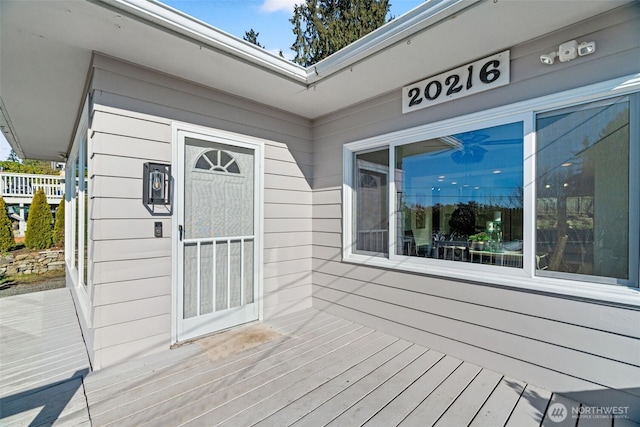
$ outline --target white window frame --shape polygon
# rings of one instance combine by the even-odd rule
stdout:
[[[630,268],[630,286],[616,286],[576,279],[535,276],[535,229],[534,225],[535,193],[532,184],[535,178],[535,116],[538,112],[553,110],[592,101],[620,96],[640,91],[640,73],[621,78],[516,103],[468,115],[356,141],[343,145],[343,261],[353,263],[491,284],[513,288],[519,288],[622,304],[640,306],[640,274],[637,268]],[[524,125],[524,213],[524,219],[523,269],[460,263],[454,264],[450,261],[411,257],[396,254],[395,226],[396,222],[395,147],[439,136],[449,135],[469,130],[489,127],[521,120]],[[375,257],[353,253],[353,172],[355,153],[389,147],[389,257]],[[640,198],[630,193],[630,212],[635,212],[636,218],[640,209]],[[640,172],[635,168],[631,168],[629,177],[632,187],[638,180]],[[639,227],[631,217],[629,234],[637,239]],[[635,247],[629,254],[631,264],[639,258],[636,242]],[[638,149],[631,143],[630,158],[638,158]],[[637,134],[631,133],[631,141],[639,139]],[[631,121],[638,119],[631,116]]]
[[[89,117],[90,103],[87,97],[80,119],[66,165],[65,186],[65,256],[67,267],[67,274],[70,279],[76,295],[79,309],[88,325],[91,326],[90,309],[90,292],[89,283],[84,284],[84,271],[87,267],[84,261],[84,253],[85,247],[84,236],[89,237],[85,230],[84,214],[87,207],[86,214],[88,216],[88,206],[85,206],[85,194],[88,194],[88,179],[84,181],[84,168],[88,166]],[[75,253],[76,248],[78,250],[77,263]],[[76,219],[76,205],[78,209],[78,214]],[[78,222],[76,235],[76,220]]]

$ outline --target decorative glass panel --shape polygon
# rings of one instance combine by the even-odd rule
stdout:
[[[200,170],[220,172],[225,173],[240,174],[240,169],[236,160],[233,156],[226,152],[221,150],[213,149],[215,150],[210,150],[202,154],[195,162],[195,168]]]

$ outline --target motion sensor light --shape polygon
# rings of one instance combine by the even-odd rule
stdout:
[[[581,56],[585,56],[594,53],[596,49],[596,45],[593,41],[591,42],[583,42],[578,45],[578,55]]]
[[[574,59],[578,56],[577,50],[578,44],[576,40],[571,40],[573,41],[566,42],[560,45],[558,52],[558,57],[561,62],[568,62]]]
[[[552,52],[548,54],[544,54],[540,56],[540,59],[542,63],[548,65],[552,65],[554,62],[557,55],[557,53],[556,52]]]
[[[548,54],[544,54],[540,56],[540,61],[544,64],[549,65],[553,65],[557,57],[562,62],[568,62],[578,57],[589,55],[596,52],[596,46],[595,42],[582,42],[579,44],[575,39],[561,44],[558,48],[558,51],[551,52]]]

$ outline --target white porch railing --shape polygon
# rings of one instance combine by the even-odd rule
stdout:
[[[358,232],[356,249],[369,252],[386,253],[388,246],[388,231],[385,229],[373,229],[371,230],[363,230]]]
[[[7,206],[10,217],[18,223],[18,228],[14,232],[16,236],[23,236],[26,230],[26,214],[33,198],[33,196],[39,189],[43,189],[47,199],[47,202],[51,205],[59,205],[62,201],[65,186],[63,176],[51,175],[28,174],[5,172],[0,172],[0,196],[2,196]]]
[[[29,203],[36,191],[40,189],[43,189],[49,203],[52,204],[57,204],[61,201],[64,190],[64,176],[49,175],[27,174],[0,172],[0,195],[4,198],[6,203]]]

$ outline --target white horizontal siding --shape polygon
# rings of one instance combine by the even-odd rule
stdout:
[[[156,277],[163,277],[171,275],[171,256],[164,257],[130,259],[124,260],[98,262],[94,263],[94,273],[96,278],[94,282],[96,284],[124,281]]]
[[[361,281],[315,271],[314,282],[317,286],[332,290],[382,302],[395,306],[401,306],[417,312],[422,312],[427,316],[440,319],[449,319],[455,312],[455,321],[473,328],[477,326],[486,330],[499,331],[513,336],[520,335],[526,330],[526,335],[522,336],[531,342],[546,343],[560,347],[565,347],[585,354],[624,362],[635,370],[640,364],[637,358],[638,337],[614,335],[606,331],[572,325],[554,320],[532,316],[523,316],[521,312],[480,305],[474,302],[458,300],[417,291],[406,287],[378,285],[372,281],[363,286]],[[512,348],[505,348],[500,351],[504,354],[524,351],[520,345]],[[423,287],[428,285],[429,279],[419,277],[406,280],[416,283],[423,281]],[[543,365],[553,369],[555,363],[562,362],[561,359]],[[611,379],[613,375],[612,368],[604,371]],[[463,333],[461,338],[475,335],[472,333]],[[457,338],[450,333],[452,340]],[[432,320],[423,324],[432,324]],[[594,341],[599,345],[593,346]]]
[[[117,158],[124,157],[123,153],[127,154],[126,158],[143,159],[146,161],[166,161],[171,158],[171,144],[168,142],[131,137],[131,136],[114,135],[106,133],[101,133],[97,132],[93,135],[92,142],[92,155],[116,156]],[[139,177],[138,173],[135,177]]]
[[[152,216],[142,203],[142,169],[145,162],[156,161],[170,164],[172,157],[171,123],[178,121],[265,139],[264,154],[264,317],[311,307],[312,201],[310,181],[313,165],[310,124],[308,120],[164,75],[98,55],[94,59],[93,90],[94,108],[90,142],[91,204],[90,249],[94,262],[92,266],[95,342],[93,346],[98,367],[112,364],[127,357],[157,351],[170,345],[171,319],[171,277],[172,273],[171,216]],[[163,238],[154,238],[154,222],[162,222]]]
[[[284,218],[302,218],[309,219],[312,215],[312,208],[311,204],[298,204],[292,203],[288,204],[280,203],[264,203],[264,216],[273,219]]]
[[[312,255],[312,245],[302,245],[298,246],[284,247],[279,248],[265,249],[264,251],[263,260],[265,264],[270,263],[276,263],[284,261],[297,260],[310,260]]]
[[[106,348],[134,341],[145,338],[149,336],[160,335],[166,332],[166,324],[171,321],[171,315],[167,313],[155,316],[151,316],[136,320],[132,320],[122,323],[97,328],[95,332],[97,340]]]
[[[508,86],[404,115],[400,114],[401,90],[396,91],[324,117],[314,123],[315,146],[313,172],[313,275],[314,307],[330,312],[526,381],[554,391],[586,391],[587,400],[621,402],[637,407],[640,394],[637,386],[640,375],[640,312],[629,308],[486,285],[480,282],[471,283],[350,264],[341,262],[342,232],[341,216],[342,206],[342,149],[344,143],[438,121],[637,72],[640,53],[640,7],[635,4],[511,49],[511,82]],[[551,67],[540,67],[539,56],[570,39],[595,40],[598,45],[597,54],[567,63],[558,63]]]
[[[96,104],[94,108],[91,125],[91,131],[97,134],[109,135],[153,141],[169,143],[171,140],[171,129],[169,121],[160,119],[147,115],[132,115],[128,111],[109,108]]]
[[[94,306],[105,306],[125,302],[171,295],[171,278],[167,276],[162,277],[156,277],[130,280],[126,281],[106,283],[95,287],[93,300]]]
[[[284,290],[301,286],[307,286],[311,287],[312,280],[311,271],[305,271],[296,273],[284,274],[274,277],[264,279],[263,283],[264,293],[272,293],[276,292],[280,289]]]
[[[287,143],[295,141],[302,136],[309,141],[308,120],[276,110],[267,106],[254,103],[250,100],[238,98],[226,93],[216,91],[130,64],[123,63],[113,59],[97,55],[93,63],[98,72],[94,73],[93,86],[101,89],[96,102],[131,111],[143,111],[151,115],[210,127]]]
[[[166,217],[158,217],[154,218],[134,218],[112,219],[92,219],[93,225],[91,231],[90,238],[94,240],[121,240],[123,245],[129,240],[150,238],[153,234],[153,230],[154,222],[161,222],[163,227],[163,234],[166,238],[171,236],[171,219]]]
[[[264,249],[276,249],[282,247],[288,247],[304,245],[312,245],[312,236],[310,233],[290,232],[283,233],[279,232],[265,232],[263,237],[264,241]]]
[[[306,190],[290,190],[286,189],[282,190],[278,189],[265,189],[264,194],[264,200],[265,206],[272,204],[289,204],[312,205],[312,195],[310,191]]]
[[[293,260],[289,261],[283,261],[275,263],[269,263],[264,265],[264,270],[263,275],[264,279],[274,278],[295,273],[304,273],[310,271],[312,265],[310,260]]]
[[[96,357],[94,361],[93,367],[103,368],[113,366],[135,358],[139,358],[157,353],[161,351],[166,351],[167,344],[170,340],[170,335],[168,331],[161,334],[148,336],[101,349],[96,352]]]
[[[147,298],[95,307],[94,312],[96,325],[101,325],[96,327],[96,331],[107,326],[127,324],[131,322],[153,317],[165,315],[171,313],[171,296],[156,296],[158,297]],[[96,345],[100,348],[104,348],[104,345],[96,340]]]
[[[155,238],[148,238],[128,239],[124,245],[122,240],[98,240],[93,242],[93,261],[97,263],[112,261],[121,261],[152,258],[164,258],[171,257],[171,237]]]

